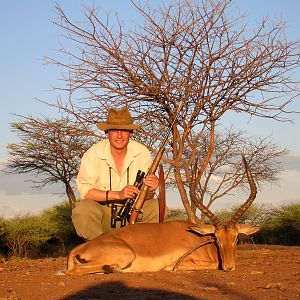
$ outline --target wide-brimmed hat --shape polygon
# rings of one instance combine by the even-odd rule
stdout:
[[[140,128],[140,125],[137,125],[133,124],[133,120],[127,108],[125,107],[119,110],[113,108],[109,109],[107,118],[106,122],[99,122],[96,124],[99,129],[105,131],[112,129],[134,130]]]

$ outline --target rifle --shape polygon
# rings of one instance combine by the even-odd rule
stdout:
[[[174,119],[170,127],[169,128],[165,138],[162,143],[160,148],[154,160],[147,173],[147,175],[151,175],[155,174],[163,154],[165,150],[165,145],[171,132],[176,120],[183,105],[183,101],[181,100],[177,108]],[[131,212],[130,213],[129,224],[135,224],[138,215],[145,201],[149,188],[149,186],[142,184],[139,195],[138,195],[134,201]]]
[[[128,198],[125,203],[121,208],[118,213],[117,216],[112,217],[113,219],[117,221],[121,221],[121,227],[123,227],[126,225],[126,221],[128,220],[130,215],[132,211],[133,206],[135,199],[136,198]],[[145,172],[138,170],[134,184],[134,186],[135,186],[139,189],[142,187],[143,181],[145,174]],[[113,228],[116,226],[112,226]]]

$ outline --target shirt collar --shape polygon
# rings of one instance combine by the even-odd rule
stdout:
[[[139,155],[142,151],[141,147],[138,147],[139,143],[130,139],[128,144],[127,147],[127,151],[126,156],[124,161],[124,165],[123,169],[127,169],[128,167],[132,162],[135,158],[135,157]],[[111,166],[115,166],[114,161],[111,154],[110,148],[110,144],[108,139],[106,139],[101,142],[105,143],[103,144],[103,148],[98,151],[97,155],[100,159],[104,160],[107,160],[107,163]]]

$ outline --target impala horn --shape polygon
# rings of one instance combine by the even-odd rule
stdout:
[[[191,187],[190,191],[191,199],[198,209],[210,219],[215,227],[219,227],[221,224],[222,223],[218,217],[213,213],[204,205],[198,201],[197,200],[195,184],[195,182],[193,178],[191,181]]]
[[[251,205],[256,197],[257,192],[257,188],[251,172],[248,164],[244,156],[242,154],[242,157],[245,168],[246,173],[250,187],[251,192],[249,197],[247,201],[234,213],[231,219],[228,224],[229,227],[233,227],[235,226],[237,222],[246,211]]]

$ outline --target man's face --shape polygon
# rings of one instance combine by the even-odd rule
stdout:
[[[108,130],[107,135],[110,142],[111,147],[117,150],[122,150],[126,148],[128,144],[130,138],[132,134],[132,132],[127,130],[113,129],[112,130]]]

